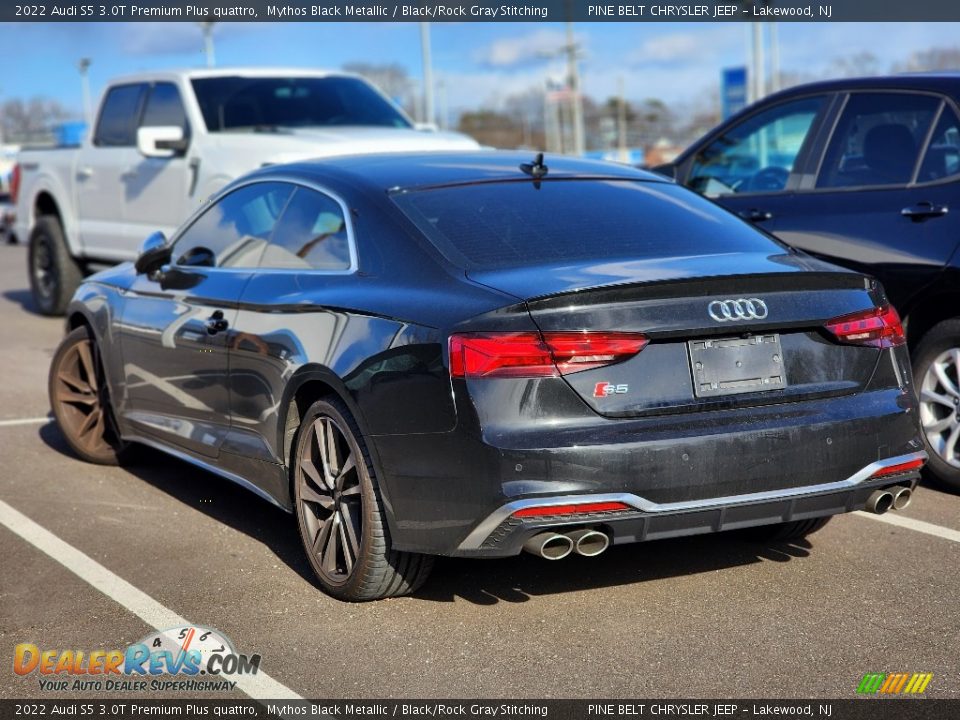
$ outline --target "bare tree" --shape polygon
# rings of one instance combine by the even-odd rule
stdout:
[[[41,97],[34,97],[26,101],[16,98],[8,100],[0,106],[0,121],[3,127],[3,137],[7,142],[24,143],[40,141],[49,137],[53,125],[75,117],[74,113],[69,112],[59,101]]]
[[[960,48],[955,47],[947,48],[933,48],[912,53],[905,62],[896,63],[893,67],[894,72],[911,72],[953,70],[960,70]]]

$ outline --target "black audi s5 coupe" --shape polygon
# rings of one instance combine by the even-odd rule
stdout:
[[[547,559],[597,555],[612,545],[747,527],[780,540],[808,535],[839,513],[861,509],[879,512],[906,507],[926,457],[919,434],[918,409],[901,322],[877,281],[793,251],[720,207],[663,177],[620,165],[479,150],[472,153],[363,156],[267,167],[236,181],[205,203],[169,240],[158,234],[147,239],[138,260],[89,277],[68,307],[68,331],[52,362],[49,389],[54,415],[71,449],[88,462],[117,463],[137,444],[149,445],[228,478],[293,514],[320,586],[336,598],[358,601],[411,593],[425,581],[435,555],[502,558],[525,550]]]

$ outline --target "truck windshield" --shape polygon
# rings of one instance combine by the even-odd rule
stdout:
[[[269,131],[279,128],[294,128],[344,126],[373,126],[407,128],[412,126],[401,112],[364,80],[352,77],[261,77],[222,76],[192,79],[192,85],[208,131]]]

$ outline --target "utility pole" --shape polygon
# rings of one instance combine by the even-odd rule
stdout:
[[[198,24],[202,31],[204,39],[204,52],[206,59],[206,66],[211,68],[215,66],[215,55],[213,37],[212,35],[215,22],[200,22]]]
[[[777,92],[781,88],[780,69],[780,53],[778,35],[778,27],[776,22],[770,22],[769,27],[770,59],[770,92]]]
[[[571,110],[573,130],[573,155],[582,156],[585,150],[584,135],[583,107],[580,89],[580,81],[578,65],[578,47],[575,41],[574,34],[573,22],[566,22],[566,42],[565,51],[567,55],[568,89],[571,96]]]
[[[622,75],[618,79],[618,111],[617,124],[618,146],[618,157],[619,161],[625,163],[629,162],[629,157],[627,149],[626,127],[627,123],[627,109],[624,88],[624,79]]]
[[[754,21],[751,25],[752,47],[752,70],[753,102],[758,101],[764,97],[766,84],[765,75],[764,38],[763,23]]]
[[[92,124],[92,109],[89,79],[89,68],[92,62],[90,58],[80,58],[78,65],[81,78],[81,84],[84,120],[88,127]]]
[[[432,124],[436,122],[434,99],[430,38],[430,23],[421,21],[420,26],[421,48],[423,72],[423,122]]]

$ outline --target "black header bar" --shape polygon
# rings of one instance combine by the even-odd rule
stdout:
[[[141,22],[164,21],[269,22],[292,21],[308,22],[353,21],[390,22],[547,22],[568,21],[587,22],[778,21],[835,22],[868,21],[912,22],[917,21],[960,21],[960,0],[758,0],[665,0],[661,2],[636,2],[572,0],[475,0],[438,2],[426,1],[362,0],[151,0],[100,2],[85,0],[38,0],[27,2],[5,0],[0,6],[0,22]]]

